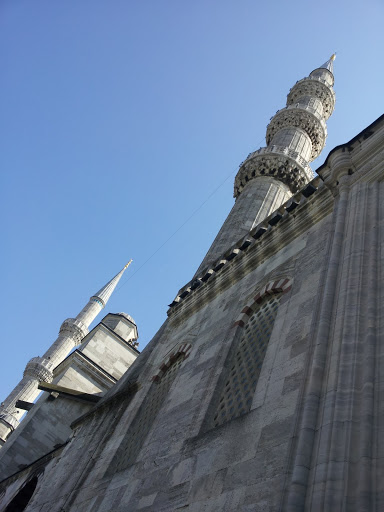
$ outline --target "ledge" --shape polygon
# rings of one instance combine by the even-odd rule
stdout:
[[[254,228],[244,237],[243,237],[216,261],[211,267],[207,268],[196,278],[184,286],[169,306],[168,316],[179,310],[183,302],[188,298],[199,293],[206,288],[211,280],[225,270],[229,264],[234,264],[246,251],[253,250],[264,242],[264,237],[274,231],[279,230],[279,225],[281,221],[289,216],[292,216],[298,206],[302,207],[304,203],[308,202],[312,195],[316,193],[322,184],[322,179],[318,176],[313,180]]]
[[[332,210],[334,196],[338,193],[334,189],[338,184],[337,180],[339,169],[339,164],[333,162],[338,154],[350,154],[355,150],[360,150],[356,159],[361,160],[371,156],[373,146],[382,147],[380,125],[384,123],[384,114],[348,142],[338,146],[331,150],[322,166],[317,169],[318,175],[280,207],[260,223],[222,255],[212,266],[204,269],[202,273],[183,287],[169,306],[167,316],[172,317],[183,309],[185,303],[196,302],[195,297],[199,297],[199,304],[202,305],[202,297],[220,275],[227,274],[226,269],[233,266],[245,266],[240,262],[247,251],[250,254],[257,253],[260,261],[266,256],[266,252],[272,253],[272,249],[267,247],[264,241],[268,239],[268,244],[275,242],[274,234],[278,235],[284,243],[314,222],[315,217],[317,222]],[[311,204],[319,195],[320,189],[327,191],[327,196],[323,195],[316,215],[310,214],[304,219],[303,215],[309,211],[303,206]],[[294,217],[296,221],[296,228],[289,229],[290,233],[283,232],[280,226],[284,225],[286,231],[288,226],[285,222]],[[352,165],[347,171],[350,175],[356,173],[356,166]],[[360,144],[368,139],[372,140],[367,146]],[[379,153],[376,159],[381,162]],[[222,288],[229,284],[221,283]],[[359,171],[362,163],[359,160]]]
[[[54,393],[54,397],[61,395],[66,398],[69,398],[78,401],[92,403],[96,403],[100,401],[102,397],[95,395],[79,391],[69,388],[52,384],[44,383],[40,382],[38,385],[38,389],[51,393]]]

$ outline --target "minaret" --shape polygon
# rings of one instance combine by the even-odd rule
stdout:
[[[119,273],[91,298],[87,304],[76,317],[65,320],[61,326],[57,339],[42,357],[34,357],[27,364],[22,379],[6,399],[0,406],[0,447],[4,444],[8,436],[19,424],[19,419],[25,411],[18,409],[15,405],[18,400],[33,402],[39,394],[38,383],[42,381],[48,383],[52,381],[54,368],[63,361],[68,354],[77,346],[81,344],[83,338],[88,334],[90,325],[99,313],[105,306],[125,271],[132,261],[131,259]]]
[[[231,246],[310,181],[314,176],[309,163],[317,157],[324,147],[327,134],[326,121],[333,112],[335,103],[333,64],[336,55],[334,53],[329,60],[293,86],[287,97],[287,106],[279,111],[272,117],[267,129],[266,138],[267,146],[250,154],[241,165],[235,179],[234,190],[235,204],[196,273],[195,278],[221,257]]]

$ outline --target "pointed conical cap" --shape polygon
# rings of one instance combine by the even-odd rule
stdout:
[[[95,294],[91,297],[93,298],[97,298],[101,300],[104,306],[105,308],[105,306],[112,294],[120,280],[123,274],[128,267],[131,263],[133,259],[131,259],[118,274],[111,279],[106,285]]]
[[[330,59],[323,64],[320,68],[324,68],[328,70],[333,74],[333,63],[336,57],[336,53],[334,53],[330,58]]]

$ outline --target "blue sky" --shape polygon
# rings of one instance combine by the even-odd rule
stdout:
[[[2,269],[2,364],[0,392],[4,398],[17,383],[29,358],[42,354],[56,338],[62,320],[76,315],[91,296],[130,260],[134,260],[104,312],[127,312],[137,321],[142,349],[166,318],[167,307],[181,287],[189,281],[233,204],[233,180],[239,164],[248,153],[264,145],[265,130],[271,116],[284,105],[289,88],[337,51],[335,66],[336,109],[328,124],[327,148],[312,166],[315,171],[334,146],[346,142],[382,114],[384,73],[382,64],[384,4],[380,1],[262,2],[247,0],[164,1],[36,0],[2,0],[0,8],[1,109],[0,126]]]

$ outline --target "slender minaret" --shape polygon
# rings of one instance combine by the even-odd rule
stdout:
[[[87,304],[76,317],[65,320],[61,326],[57,339],[42,357],[34,357],[27,364],[22,379],[6,399],[0,406],[0,448],[4,444],[8,436],[19,424],[19,419],[25,411],[17,408],[15,403],[19,400],[33,402],[39,394],[38,385],[41,381],[49,383],[53,378],[53,371],[76,346],[80,345],[84,337],[88,334],[90,325],[99,313],[105,306],[125,271],[132,261],[131,259],[119,273],[94,295],[90,299]]]
[[[333,112],[335,101],[333,69],[334,54],[327,62],[310,73],[308,77],[297,82],[290,91],[287,98],[287,106],[273,116],[267,128],[266,138],[267,146],[252,153],[242,163],[235,179],[234,190],[235,204],[196,273],[195,278],[222,256],[225,251],[246,234],[255,226],[280,206],[314,177],[309,163],[317,157],[324,147],[327,134],[326,121]]]

